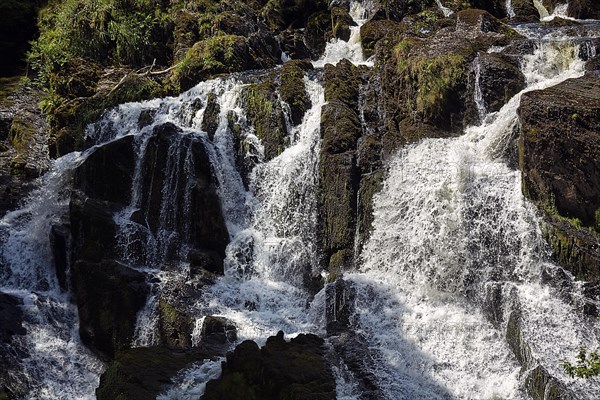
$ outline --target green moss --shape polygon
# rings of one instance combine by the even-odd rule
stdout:
[[[177,65],[171,77],[171,81],[178,86],[178,90],[184,90],[189,88],[201,81],[217,74],[240,71],[246,68],[248,49],[247,39],[243,37],[234,35],[223,35],[206,39],[196,43],[186,54],[186,55]]]
[[[397,62],[397,72],[403,81],[410,89],[406,97],[409,109],[426,116],[436,114],[441,111],[448,99],[451,92],[464,78],[464,67],[466,60],[464,56],[451,52],[431,57],[412,53],[415,45],[414,39],[405,39],[395,46],[394,51]]]
[[[26,151],[26,147],[29,140],[35,133],[35,127],[25,120],[21,118],[15,118],[12,122],[9,132],[9,141],[12,146],[20,153]]]

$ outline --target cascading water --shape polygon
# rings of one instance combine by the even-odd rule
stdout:
[[[359,271],[344,276],[357,289],[354,326],[366,340],[377,362],[372,368],[387,399],[448,398],[481,399],[524,399],[521,367],[504,339],[507,321],[517,306],[522,320],[521,330],[534,358],[581,398],[594,398],[599,392],[597,380],[588,385],[566,377],[560,369],[560,358],[574,353],[579,345],[597,342],[600,334],[539,280],[541,273],[558,269],[548,261],[534,208],[522,197],[520,175],[501,160],[509,149],[518,123],[516,112],[523,92],[545,88],[582,74],[583,62],[577,59],[578,49],[571,41],[536,37],[537,49],[522,62],[528,86],[496,113],[487,114],[480,88],[475,94],[482,125],[470,128],[460,138],[428,139],[405,148],[391,162],[383,191],[375,197],[373,233],[363,249]],[[291,336],[303,332],[324,333],[325,291],[313,296],[304,289],[306,280],[317,273],[316,217],[321,111],[325,102],[323,88],[316,73],[303,79],[312,105],[299,125],[289,129],[289,146],[271,161],[264,162],[264,147],[247,121],[239,97],[246,84],[236,77],[206,81],[177,97],[121,105],[88,129],[88,138],[99,145],[134,134],[136,161],[130,204],[113,215],[118,227],[118,255],[131,266],[158,278],[145,307],[139,312],[133,346],[149,346],[158,342],[158,299],[165,289],[189,280],[188,233],[185,222],[178,219],[190,212],[190,141],[200,141],[206,146],[230,238],[225,254],[225,275],[204,289],[186,310],[197,319],[191,342],[197,342],[206,315],[225,317],[237,326],[238,340],[252,339],[260,343],[281,329]],[[27,336],[13,340],[29,353],[24,362],[31,398],[92,398],[104,365],[81,345],[77,330],[77,311],[55,277],[48,238],[52,227],[67,213],[71,172],[90,152],[70,154],[58,160],[23,209],[7,214],[0,222],[0,289],[23,299]],[[169,121],[182,130],[168,146],[165,175],[154,228],[143,213],[146,190],[144,163],[154,128]],[[220,358],[182,370],[159,399],[196,399],[202,394],[206,381],[220,375]],[[335,39],[328,43],[323,58],[313,63],[316,68],[348,57],[354,64],[373,65],[363,59],[359,30],[368,13],[360,3],[352,1],[351,13],[359,26],[352,28],[349,42]],[[232,116],[243,126],[245,153],[258,161],[245,186],[237,167],[230,123]],[[338,399],[360,399],[360,390],[343,364],[336,368]],[[217,126],[211,138],[201,126],[211,96],[215,96],[219,109]],[[489,295],[497,290],[505,300],[493,308],[494,320],[489,318]],[[152,122],[140,129],[141,117],[152,114]],[[510,0],[506,2],[508,14],[514,16]],[[529,36],[531,27],[521,31]]]
[[[567,40],[559,42],[539,42],[533,55],[525,57],[523,68],[529,86],[514,97],[497,113],[491,115],[479,126],[468,129],[463,136],[453,139],[428,139],[406,148],[393,160],[382,192],[376,196],[374,206],[374,230],[363,251],[360,272],[346,276],[357,289],[357,312],[355,324],[377,351],[378,373],[387,398],[411,398],[517,399],[526,397],[521,388],[519,366],[505,341],[506,321],[516,302],[521,308],[523,337],[530,343],[533,356],[581,398],[593,398],[599,391],[598,385],[586,385],[567,377],[560,369],[560,358],[574,353],[579,345],[597,343],[598,331],[569,304],[564,303],[539,283],[542,271],[555,267],[545,261],[547,257],[534,208],[522,197],[520,173],[509,168],[502,159],[509,145],[518,120],[516,112],[522,93],[551,86],[583,74],[583,62],[577,59],[578,47]],[[490,290],[498,286],[510,301],[492,307],[502,323],[499,327],[488,321],[480,307],[488,303]]]
[[[61,289],[54,270],[53,257],[49,239],[52,226],[58,223],[68,207],[68,192],[70,172],[85,156],[78,153],[73,153],[54,162],[51,170],[41,180],[39,189],[33,192],[22,209],[6,214],[0,222],[0,290],[23,300],[24,326],[28,334],[13,337],[13,346],[23,353],[24,384],[28,387],[28,399],[59,399],[67,393],[69,398],[79,399],[92,398],[99,376],[105,367],[82,344],[79,338],[76,307],[70,302],[69,295]]]

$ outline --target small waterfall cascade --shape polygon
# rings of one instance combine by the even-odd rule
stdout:
[[[507,16],[510,18],[514,18],[516,14],[512,5],[512,0],[506,0],[505,4],[505,8],[507,13]]]
[[[50,233],[66,219],[78,168],[103,147],[126,142],[132,159],[130,192],[111,216],[116,227],[115,259],[148,277],[152,287],[145,306],[139,311],[132,346],[141,347],[159,344],[159,303],[163,295],[180,292],[187,296],[186,311],[195,323],[191,344],[198,344],[206,316],[224,317],[237,327],[237,342],[250,339],[260,344],[282,329],[288,337],[307,332],[325,335],[326,292],[309,293],[310,280],[322,273],[318,265],[317,216],[321,112],[325,100],[320,68],[346,58],[356,65],[373,66],[373,60],[364,60],[359,32],[371,9],[371,1],[351,1],[350,14],[356,22],[348,41],[331,39],[321,59],[313,62],[316,71],[306,73],[302,81],[311,103],[300,123],[292,125],[288,105],[279,100],[287,122],[286,145],[275,158],[267,159],[264,144],[244,109],[243,89],[264,77],[258,71],[205,81],[179,96],[119,105],[87,128],[92,149],[58,158],[21,209],[0,218],[0,290],[22,300],[26,335],[12,339],[23,360],[23,379],[31,399],[92,399],[105,365],[84,346],[79,338],[77,309],[56,272]],[[357,292],[352,324],[373,353],[372,371],[385,399],[528,399],[522,379],[532,366],[521,367],[507,342],[507,330],[516,312],[520,317],[520,338],[529,344],[532,358],[580,399],[599,397],[600,380],[580,381],[567,377],[560,367],[560,359],[575,353],[580,344],[592,346],[600,341],[599,328],[578,314],[570,304],[541,282],[542,274],[553,274],[560,268],[550,262],[535,209],[521,194],[521,175],[504,162],[518,131],[517,108],[524,93],[549,87],[585,73],[580,55],[595,56],[595,46],[553,34],[538,33],[529,23],[516,28],[535,43],[535,51],[523,57],[521,69],[528,85],[497,112],[488,113],[480,86],[481,64],[474,60],[475,84],[474,100],[481,124],[467,128],[461,137],[428,139],[406,146],[390,160],[383,190],[374,197],[373,233],[362,248],[358,270],[343,276]],[[158,400],[199,399],[208,381],[220,376],[222,358],[195,364],[179,373]],[[224,257],[223,274],[206,285],[195,275],[191,259],[199,253]],[[361,399],[360,387],[342,362],[335,369],[338,399]],[[211,217],[215,205],[222,211],[222,230],[205,232],[194,222]],[[240,158],[252,165],[246,177],[240,170]],[[558,6],[552,15],[561,17],[567,10]],[[511,0],[506,1],[507,14],[514,17]],[[446,17],[453,12],[435,0]]]
[[[445,17],[448,17],[452,15],[453,13],[453,11],[443,5],[441,0],[436,0],[436,3],[439,9]]]
[[[515,311],[522,316],[521,335],[529,344],[534,358],[580,398],[596,398],[600,390],[598,383],[586,383],[569,378],[560,368],[560,358],[575,353],[579,345],[598,343],[600,331],[539,281],[542,272],[558,268],[548,262],[535,210],[522,196],[520,172],[510,169],[502,160],[518,122],[516,111],[523,93],[548,87],[583,74],[584,63],[578,58],[579,46],[563,37],[563,40],[539,40],[533,54],[525,57],[522,68],[528,87],[512,98],[499,112],[488,115],[479,126],[468,128],[462,137],[447,139],[427,139],[403,149],[391,163],[383,191],[374,198],[374,230],[363,251],[360,271],[345,278],[352,281],[357,291],[357,307],[356,324],[377,353],[378,373],[387,398],[527,399],[522,387],[519,366],[505,339],[508,321]]]
[[[70,302],[69,295],[62,290],[54,269],[53,254],[49,239],[54,225],[61,223],[61,218],[68,208],[69,194],[69,183],[72,170],[85,158],[86,154],[72,153],[53,162],[50,171],[40,179],[39,186],[26,201],[24,208],[8,213],[0,221],[0,290],[22,300],[23,326],[27,332],[26,336],[13,336],[12,350],[22,359],[24,374],[17,374],[17,379],[28,388],[28,399],[57,399],[67,393],[69,398],[91,398],[99,375],[106,367],[83,346],[79,338],[76,306]]]

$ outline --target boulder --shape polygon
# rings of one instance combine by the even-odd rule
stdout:
[[[201,129],[208,133],[210,140],[213,140],[215,134],[219,124],[220,106],[217,99],[216,95],[213,93],[209,93],[207,100],[207,104],[204,113],[201,125]]]
[[[308,20],[304,33],[304,41],[310,53],[310,55],[313,60],[317,60],[323,53],[326,47],[326,44],[332,36],[332,30],[331,15],[329,11],[322,11],[312,15]]]
[[[571,269],[580,277],[588,279],[598,279],[600,275],[597,262],[584,266],[580,264],[581,259],[594,258],[588,249],[596,248],[600,242],[600,137],[600,84],[594,76],[586,76],[576,79],[571,79],[548,89],[526,93],[523,97],[518,111],[521,124],[520,151],[520,165],[523,177],[523,193],[545,210],[550,219],[553,250],[555,255],[564,266]],[[568,250],[573,244],[578,250]],[[583,229],[588,232],[574,233]],[[559,135],[556,126],[561,126]],[[579,269],[585,267],[585,273]]]
[[[352,328],[351,319],[355,311],[356,290],[350,282],[342,279],[338,279],[326,286],[325,290],[326,302],[325,319],[326,317],[326,330],[328,335],[337,335]]]
[[[98,400],[138,400],[155,399],[159,393],[173,383],[172,378],[181,370],[192,364],[215,358],[221,354],[209,349],[201,348],[185,351],[178,351],[158,346],[150,347],[136,348],[119,351],[116,355],[114,360],[100,378],[100,382],[95,394]]]
[[[267,400],[274,399],[321,400],[336,399],[335,380],[325,357],[324,340],[312,334],[301,334],[287,342],[280,331],[277,336],[269,337],[265,346],[261,349],[255,342],[245,341],[238,345],[233,352],[228,353],[226,363],[224,363],[221,377],[216,380],[208,381],[202,400],[217,399],[221,400],[232,399],[262,399]]]
[[[332,24],[332,35],[336,38],[344,41],[348,41],[350,37],[350,26],[356,26],[356,24],[352,18],[349,14],[347,10],[341,7],[334,6],[330,9]]]
[[[478,56],[480,64],[480,86],[483,99],[488,112],[498,111],[505,104],[516,94],[526,87],[525,78],[517,61],[513,58],[497,53],[479,52]]]
[[[78,310],[79,320],[79,331],[83,343],[104,359],[112,359],[116,352],[130,347],[133,338],[138,311],[145,305],[149,290],[144,273],[132,269],[115,261],[104,261],[97,263],[79,260],[72,266],[72,283]]]
[[[172,303],[164,296],[159,301],[159,328],[162,345],[169,349],[176,350],[187,350],[192,348],[192,340],[191,336],[194,329],[195,321],[185,310],[185,308]]]
[[[292,124],[296,125],[300,124],[306,112],[311,107],[311,102],[305,87],[304,80],[305,72],[312,69],[312,64],[306,61],[292,60],[285,63],[281,70],[281,76],[280,93],[281,99],[287,103],[290,107]]]
[[[570,0],[568,3],[568,11],[567,9],[568,16],[579,19],[600,19],[600,3],[594,0]]]
[[[0,293],[0,342],[8,342],[15,335],[26,335],[26,330],[22,327],[23,313],[20,307],[23,303],[22,300],[14,296],[1,292]]]
[[[234,343],[237,338],[237,329],[234,323],[223,317],[206,316],[203,321],[201,333],[201,341],[208,344],[213,343],[223,345],[227,343]]]

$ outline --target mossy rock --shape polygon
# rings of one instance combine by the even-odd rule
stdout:
[[[264,147],[264,160],[267,161],[281,154],[287,145],[287,127],[282,107],[277,95],[278,88],[275,75],[270,75],[263,82],[251,84],[244,88],[241,95],[241,99],[243,106],[246,111],[248,120],[254,128],[256,136],[260,139]]]
[[[305,87],[304,80],[305,72],[312,69],[312,64],[305,61],[297,60],[292,60],[285,63],[282,68],[281,73],[280,95],[282,100],[286,102],[290,107],[292,121],[296,126],[301,122],[304,115],[311,105],[311,102]]]
[[[9,134],[8,139],[11,146],[17,150],[17,152],[21,153],[27,150],[28,143],[32,138],[35,134],[37,128],[29,121],[23,118],[14,118],[10,126]]]
[[[178,63],[171,77],[171,81],[181,90],[187,90],[202,81],[218,74],[234,72],[245,70],[251,65],[250,58],[250,52],[247,39],[243,37],[234,35],[223,35],[205,39],[194,44],[180,63]]]
[[[313,14],[308,20],[304,33],[304,41],[311,54],[311,58],[315,60],[319,58],[326,48],[326,44],[332,36],[332,32],[331,15],[329,11],[321,11],[321,12]]]
[[[201,125],[202,130],[206,132],[211,140],[213,139],[219,124],[220,106],[217,98],[215,94],[211,92],[207,98],[207,104],[204,113]]]
[[[161,343],[167,348],[175,350],[184,350],[191,349],[192,345],[191,336],[196,321],[187,313],[179,307],[174,305],[166,299],[162,298],[159,301],[159,326],[161,339]]]
[[[370,57],[375,54],[375,46],[380,39],[389,38],[393,38],[402,35],[406,30],[404,25],[396,21],[384,20],[369,20],[360,27],[361,41],[364,57]]]
[[[214,358],[217,354],[207,349],[197,349],[189,351],[176,351],[158,346],[153,347],[129,349],[117,352],[115,359],[101,376],[99,386],[96,390],[96,396],[98,400],[141,400],[154,399],[162,390],[172,383],[172,378],[181,370],[195,362]]]
[[[253,399],[272,400],[324,400],[335,399],[335,381],[324,355],[323,339],[311,334],[301,334],[287,342],[283,339],[283,331],[276,336],[268,338],[265,346],[261,349],[253,341],[246,341],[237,346],[235,350],[227,355],[227,361],[224,365],[222,375],[218,380],[208,381],[203,400]]]
[[[348,11],[341,7],[334,6],[330,8],[332,28],[332,36],[341,40],[348,41],[350,37],[350,26],[356,26],[356,24],[352,18],[349,14]]]

